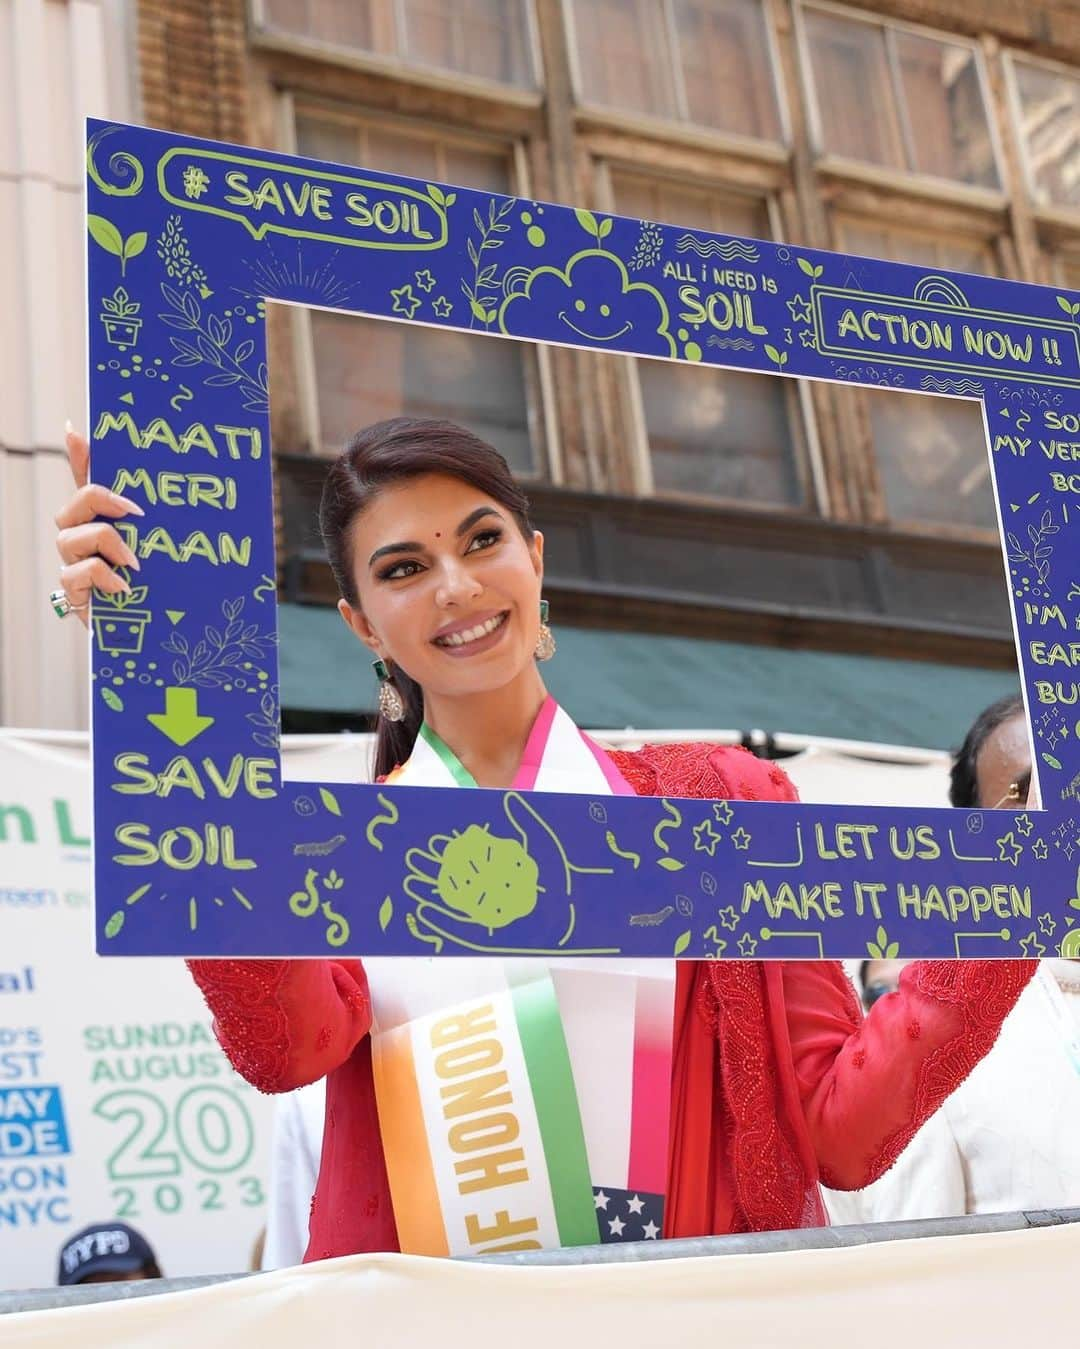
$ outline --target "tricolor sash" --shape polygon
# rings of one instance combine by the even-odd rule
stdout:
[[[366,962],[373,1000],[373,1058],[380,1125],[401,1250],[415,1254],[456,1255],[658,1237],[667,1169],[674,988],[673,962],[568,958],[549,964],[537,959],[374,960]],[[549,697],[529,738],[513,788],[609,795],[633,793],[609,759]],[[464,786],[476,784],[449,747],[425,726],[409,761],[387,780],[399,785]]]

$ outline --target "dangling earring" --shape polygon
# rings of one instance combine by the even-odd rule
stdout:
[[[373,662],[372,667],[376,676],[380,682],[378,698],[380,714],[391,722],[399,722],[404,719],[406,712],[405,704],[399,691],[392,681],[386,662],[380,658]]]
[[[537,661],[545,661],[550,660],[557,650],[556,642],[548,623],[550,609],[547,599],[540,599],[540,624],[537,642],[534,651],[534,656]]]

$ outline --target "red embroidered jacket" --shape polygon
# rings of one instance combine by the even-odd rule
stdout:
[[[989,1050],[1004,1018],[1035,970],[1033,961],[918,962],[905,970],[898,994],[880,1000],[865,1021],[848,980],[836,962],[681,962],[678,968],[668,1189],[663,1235],[686,1236],[816,1225],[825,1222],[817,1181],[842,1189],[860,1189],[885,1172],[916,1131]],[[326,1119],[319,1180],[313,1202],[307,1260],[398,1247],[377,1115],[368,1034],[372,1018],[366,980],[360,960],[193,960],[189,965],[214,1015],[218,1039],[237,1070],[260,1090],[279,1093],[327,1076]],[[743,751],[695,744],[614,753],[611,757],[638,794],[693,798],[795,800],[794,788],[783,772]]]

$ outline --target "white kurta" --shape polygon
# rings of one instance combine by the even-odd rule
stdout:
[[[1080,962],[1047,960],[1006,1019],[994,1048],[919,1132],[891,1170],[873,1185],[855,1193],[823,1192],[833,1225],[1012,1211],[1080,1205]]]

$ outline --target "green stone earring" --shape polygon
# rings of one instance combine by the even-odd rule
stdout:
[[[381,657],[372,662],[372,668],[379,682],[378,702],[381,715],[391,722],[401,722],[406,714],[405,704],[399,691],[393,683],[388,666]]]
[[[548,624],[550,609],[549,602],[545,599],[541,599],[539,606],[540,624],[537,642],[533,652],[537,661],[549,661],[556,652],[557,648],[555,639]]]

